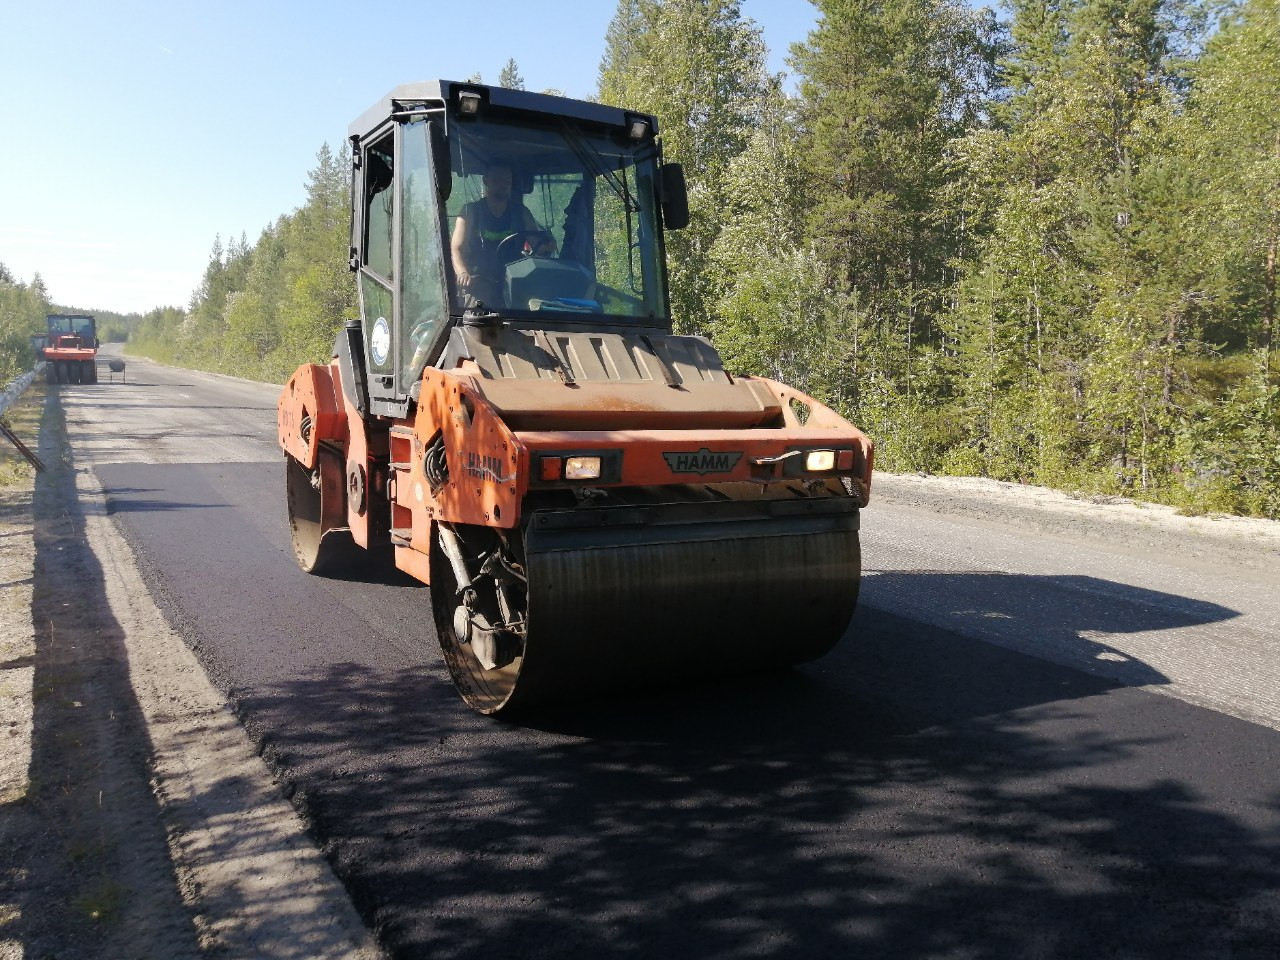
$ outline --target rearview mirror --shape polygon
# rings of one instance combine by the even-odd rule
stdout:
[[[687,188],[682,165],[678,163],[667,163],[662,166],[660,173],[661,203],[663,221],[666,228],[672,230],[682,229],[689,224],[689,213]]]

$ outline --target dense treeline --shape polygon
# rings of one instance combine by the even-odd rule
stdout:
[[[602,99],[655,109],[665,126],[668,155],[685,162],[693,178],[694,226],[674,242],[673,296],[683,329],[711,333],[734,367],[787,379],[834,403],[877,438],[879,463],[887,468],[986,476],[1164,500],[1185,506],[1280,516],[1280,375],[1274,348],[1280,190],[1280,3],[1261,0],[1226,5],[1188,0],[1010,0],[1003,22],[958,0],[817,0],[819,26],[790,53],[798,84],[793,96],[763,70],[759,32],[733,0],[620,0],[601,73]]]
[[[30,334],[43,332],[46,327],[45,315],[52,311],[47,290],[39,273],[35,274],[29,284],[21,283],[4,264],[0,263],[0,389],[21,373],[30,370],[36,359],[30,345]]]
[[[658,114],[668,157],[683,162],[690,178],[692,225],[669,238],[673,305],[678,329],[712,335],[732,368],[787,380],[837,406],[878,440],[878,464],[890,469],[981,475],[1280,518],[1280,367],[1275,350],[1280,191],[1280,0],[1010,0],[1001,17],[958,0],[816,0],[818,27],[790,52],[795,84],[768,73],[763,35],[734,0],[619,0],[600,70],[599,99]],[[137,332],[148,348],[184,361],[279,380],[301,360],[323,358],[342,317],[351,314],[353,285],[346,271],[346,163],[325,149],[311,174],[306,205],[269,228],[256,244],[218,245],[188,311],[158,311]],[[502,70],[505,83],[524,85],[513,59]]]

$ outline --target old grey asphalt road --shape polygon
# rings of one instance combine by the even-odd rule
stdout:
[[[114,524],[133,547],[153,596],[236,707],[378,940],[396,957],[581,956],[1275,957],[1280,918],[1280,684],[1276,668],[1280,613],[1275,568],[1168,532],[1153,537],[1105,520],[1044,524],[886,481],[864,516],[865,600],[850,634],[831,656],[783,676],[560,710],[518,727],[471,715],[450,688],[431,632],[426,591],[402,577],[308,578],[293,565],[284,513],[282,461],[274,442],[274,388],[131,361],[129,383],[61,395],[76,463],[100,477]]]

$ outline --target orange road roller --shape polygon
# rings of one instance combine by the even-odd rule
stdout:
[[[303,570],[325,575],[389,552],[398,568],[429,585],[436,634],[453,681],[466,703],[486,714],[800,663],[827,653],[851,624],[860,582],[859,516],[869,497],[874,447],[867,436],[823,404],[773,380],[730,374],[707,339],[672,334],[665,270],[664,232],[688,224],[684,171],[664,161],[655,117],[599,104],[469,83],[440,81],[398,86],[350,125],[353,183],[350,265],[357,278],[360,312],[338,335],[331,363],[302,365],[282,390],[278,408],[279,440],[286,454],[288,507],[295,552]]]

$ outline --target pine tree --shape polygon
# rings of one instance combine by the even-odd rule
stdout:
[[[1186,238],[1186,260],[1198,267],[1197,304],[1205,340],[1224,349],[1192,368],[1193,377],[1178,400],[1174,499],[1198,509],[1221,509],[1280,518],[1280,361],[1276,349],[1276,275],[1280,241],[1280,137],[1274,106],[1280,99],[1280,4],[1275,0],[1247,0],[1228,17],[1187,72],[1191,92],[1174,131],[1172,159],[1194,186],[1193,199],[1175,226],[1178,235]]]
[[[743,151],[732,159],[723,180],[724,225],[711,247],[705,279],[709,295],[714,297],[712,334],[728,366],[735,371],[769,376],[808,392],[830,395],[837,389],[826,375],[828,353],[841,348],[830,341],[836,317],[831,280],[822,257],[804,234],[804,217],[809,201],[808,185],[801,170],[801,144],[795,119],[796,104],[782,93],[781,84],[775,80],[761,110],[761,120]]]
[[[347,180],[350,161],[346,151],[336,155],[326,143],[317,154],[317,164],[308,175],[307,203],[292,217],[285,235],[286,250],[284,268],[288,277],[285,299],[279,306],[284,341],[295,354],[320,359],[326,357],[344,317],[352,315],[355,309],[355,291],[347,264],[349,246]]]
[[[813,186],[813,202],[806,219],[807,234],[830,270],[856,349],[846,353],[846,402],[854,417],[884,439],[884,462],[921,467],[907,447],[906,418],[928,417],[937,337],[933,322],[949,278],[948,269],[961,238],[960,221],[946,201],[949,175],[944,161],[949,143],[977,118],[993,52],[991,19],[951,0],[911,0],[890,6],[872,0],[818,0],[819,23],[805,42],[792,48],[793,62],[799,72],[806,176]]]
[[[758,25],[742,16],[739,0],[621,0],[606,37],[606,49],[600,68],[598,98],[604,102],[657,115],[666,159],[684,164],[690,195],[690,226],[668,236],[672,308],[678,330],[706,331],[712,325],[710,297],[703,286],[710,250],[723,224],[723,178],[732,158],[744,149],[757,121],[767,84],[764,71],[765,49]]]
[[[496,84],[500,87],[516,90],[525,90],[525,82],[519,71],[518,66],[514,58],[509,58],[500,73]]]
[[[1234,302],[1222,301],[1227,322],[1216,327],[1216,333],[1241,345],[1255,344],[1266,353],[1270,370],[1280,333],[1277,329],[1277,270],[1280,265],[1280,130],[1275,117],[1280,95],[1280,2],[1276,0],[1247,0],[1208,45],[1202,60],[1192,69],[1193,89],[1180,133],[1184,161],[1198,172],[1206,189],[1206,206],[1197,222],[1199,238],[1218,275],[1241,292]],[[1231,328],[1242,312],[1251,319],[1250,329]]]

